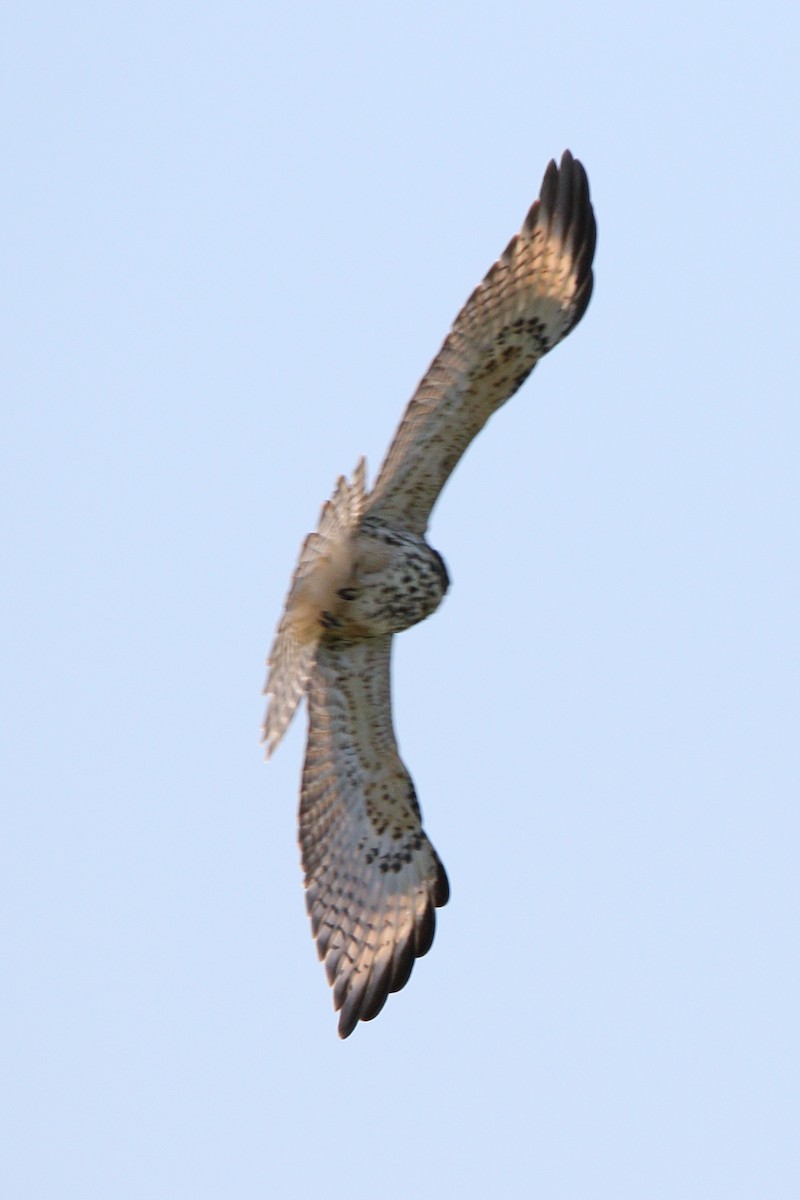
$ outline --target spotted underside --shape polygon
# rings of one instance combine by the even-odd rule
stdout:
[[[306,539],[271,654],[266,690],[270,698],[264,729],[268,757],[280,741],[303,694],[308,697],[309,731],[301,788],[300,838],[311,926],[332,987],[341,1037],[379,1012],[389,994],[405,985],[415,960],[429,949],[434,935],[435,908],[447,903],[448,885],[443,866],[424,831],[413,784],[398,752],[391,717],[390,662],[392,636],[434,612],[448,585],[443,559],[423,540],[431,511],[456,462],[491,415],[521,386],[540,358],[568,334],[582,317],[591,296],[595,225],[585,171],[568,151],[546,170],[540,194],[519,232],[469,298],[405,412],[372,491],[366,494],[363,459],[349,483],[341,478],[315,532]]]

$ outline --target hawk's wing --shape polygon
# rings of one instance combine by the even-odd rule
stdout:
[[[389,993],[404,987],[416,958],[426,953],[433,941],[436,907],[446,903],[449,889],[445,871],[423,830],[413,783],[399,756],[392,727],[389,672],[391,635],[353,641],[322,638],[308,684],[309,733],[301,788],[300,839],[312,930],[334,992],[334,1006],[340,1011],[339,1034],[347,1038],[359,1020],[371,1020],[381,1010]]]
[[[435,500],[468,445],[489,418],[523,383],[541,356],[563,339],[581,318],[589,302],[593,283],[591,266],[597,233],[584,167],[566,150],[558,168],[552,160],[544,176],[539,199],[533,204],[522,227],[466,303],[405,412],[364,511],[400,528],[423,535]]]

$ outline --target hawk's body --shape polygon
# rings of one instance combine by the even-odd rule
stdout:
[[[392,637],[436,610],[449,584],[444,562],[423,540],[431,509],[458,460],[491,415],[522,385],[540,357],[566,336],[582,316],[591,295],[595,226],[585,171],[566,151],[558,169],[552,161],[522,229],[470,297],[407,408],[372,491],[366,494],[363,459],[350,482],[340,479],[332,499],[324,506],[317,531],[306,539],[269,660],[269,706],[264,728],[268,757],[280,740],[304,694],[308,696],[309,730],[301,793],[300,840],[312,929],[333,989],[341,1037],[379,1012],[389,994],[405,985],[416,957],[428,951],[434,934],[434,908],[447,903],[448,887],[445,871],[425,834],[412,781],[399,756],[392,723],[389,668]]]

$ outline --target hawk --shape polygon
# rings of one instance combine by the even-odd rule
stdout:
[[[448,901],[449,887],[444,867],[424,830],[413,782],[399,754],[391,717],[390,658],[393,636],[435,612],[450,583],[443,559],[424,539],[431,511],[456,464],[489,417],[519,389],[538,361],[574,328],[587,308],[592,290],[596,226],[584,167],[565,150],[560,165],[548,164],[540,191],[521,228],[466,303],[406,409],[373,488],[367,490],[365,462],[360,460],[350,481],[342,477],[303,546],[268,662],[268,708],[263,730],[267,759],[279,743],[304,695],[308,704],[308,737],[301,785],[299,836],[311,928],[332,989],[342,1039],[380,1012],[389,994],[405,986],[416,958],[428,952],[434,936],[435,909]]]

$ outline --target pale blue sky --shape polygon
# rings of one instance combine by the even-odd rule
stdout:
[[[798,23],[788,4],[201,4],[79,3],[6,4],[0,23],[3,109],[3,456],[4,804],[2,846],[3,1194],[22,1200],[261,1200],[529,1196],[558,1200],[794,1200],[800,1194],[798,586]],[[454,583],[438,615],[401,638],[394,653],[397,733],[453,888],[430,954],[377,1020],[342,1044],[305,915],[294,830],[304,719],[265,767],[257,741],[264,662],[299,545],[337,477],[365,453],[374,475],[407,399],[462,302],[522,220],[548,160],[569,146],[588,168],[599,226],[595,297],[582,325],[479,437],[446,490],[429,531]]]

